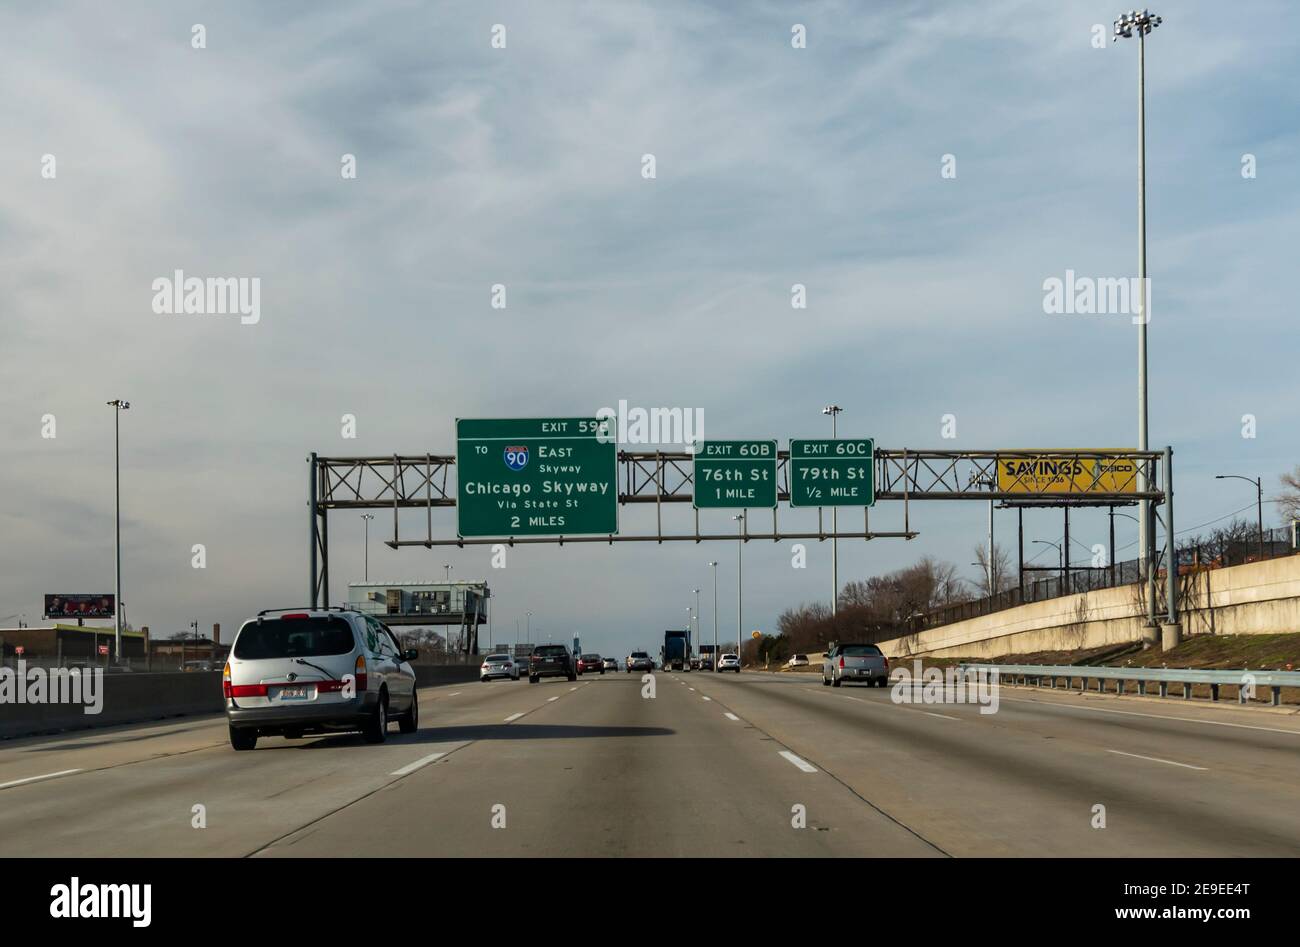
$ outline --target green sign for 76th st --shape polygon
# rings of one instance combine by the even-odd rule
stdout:
[[[617,534],[617,447],[609,419],[583,418],[457,420],[457,496],[458,536],[467,537]]]
[[[726,440],[700,442],[694,456],[693,506],[698,509],[717,508],[775,508],[777,504],[777,442],[773,440]]]
[[[870,439],[791,439],[788,463],[789,497],[791,507],[874,506],[874,441]]]

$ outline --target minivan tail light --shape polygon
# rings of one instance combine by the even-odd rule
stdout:
[[[845,667],[845,662],[843,656],[840,656],[838,665],[841,669]]]
[[[227,661],[224,666],[223,671],[223,696],[228,699],[232,697],[231,670],[230,663]]]
[[[285,619],[304,620],[309,618],[309,614],[304,612],[305,613],[288,613],[280,615],[281,619]]]
[[[356,660],[354,669],[355,675],[356,689],[358,693],[367,690],[367,682],[368,678],[366,661],[364,655],[359,655]]]

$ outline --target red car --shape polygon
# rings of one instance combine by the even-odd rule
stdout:
[[[597,654],[581,654],[578,659],[577,666],[577,673],[580,675],[586,672],[598,672],[603,675],[605,671],[603,658]]]

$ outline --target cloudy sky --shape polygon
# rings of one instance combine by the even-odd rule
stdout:
[[[703,409],[711,436],[824,437],[823,404],[843,405],[839,432],[895,448],[1123,446],[1136,443],[1136,331],[1126,315],[1046,315],[1045,279],[1136,275],[1136,42],[1093,46],[1095,24],[1107,39],[1117,7],[1088,2],[874,3],[182,3],[12,5],[0,12],[0,365],[0,625],[14,612],[39,623],[42,593],[112,589],[113,420],[108,398],[131,400],[122,422],[123,596],[131,622],[168,635],[196,620],[232,628],[259,607],[296,603],[307,589],[306,454],[451,453],[454,417],[583,416],[614,403]],[[1152,446],[1175,446],[1180,530],[1253,505],[1252,488],[1214,473],[1276,476],[1300,461],[1294,278],[1300,234],[1300,9],[1289,3],[1179,3],[1147,45]],[[518,548],[494,571],[486,548],[391,551],[371,539],[371,578],[489,577],[496,591],[495,634],[509,639],[526,609],[543,636],[582,632],[585,646],[620,654],[681,623],[700,586],[705,629],[712,626],[708,560],[719,559],[720,624],[734,629],[735,545],[637,544]],[[840,578],[855,579],[933,554],[969,567],[984,530],[984,505],[934,504],[911,513],[918,540],[840,543]],[[745,628],[771,629],[783,607],[830,595],[829,545],[811,545],[807,569],[792,569],[789,543],[745,546]],[[260,278],[261,317],[155,313],[152,282],[180,268],[188,275]],[[362,567],[362,521],[350,511],[331,520],[333,599]],[[1075,555],[1104,538],[1104,519],[1078,517]],[[1058,519],[1027,519],[1033,538],[1060,539]],[[872,525],[898,529],[902,511],[882,503]],[[624,533],[650,525],[641,511],[623,512]],[[807,309],[791,309],[793,284],[807,286]],[[190,568],[193,544],[206,545],[207,569]],[[957,438],[940,438],[943,415],[957,416]],[[342,438],[342,415],[356,415],[357,437]],[[490,306],[496,283],[507,286],[506,309]],[[1244,414],[1256,416],[1257,437],[1242,437]],[[806,27],[806,49],[792,46],[793,25]],[[341,175],[343,155],[355,155],[356,178]]]

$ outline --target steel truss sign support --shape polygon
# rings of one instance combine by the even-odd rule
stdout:
[[[311,588],[313,606],[328,601],[329,575],[328,512],[341,509],[392,509],[393,537],[385,541],[389,548],[484,545],[563,544],[585,542],[760,541],[897,538],[910,539],[919,534],[910,528],[910,506],[913,501],[1000,500],[1033,506],[1100,505],[1146,499],[1162,504],[1160,469],[1169,454],[1165,451],[1103,450],[896,450],[876,448],[872,459],[876,502],[893,501],[903,503],[903,529],[894,531],[872,531],[869,508],[865,508],[862,530],[825,530],[819,508],[817,531],[780,529],[778,508],[773,508],[771,532],[748,532],[755,510],[745,519],[745,533],[700,533],[697,509],[692,532],[664,533],[663,512],[666,505],[694,503],[694,454],[689,451],[617,451],[618,505],[655,504],[656,526],[654,533],[580,536],[454,537],[434,536],[433,509],[456,507],[456,489],[447,476],[457,461],[453,455],[404,455],[341,457],[310,456]],[[424,537],[402,538],[399,519],[401,510],[425,510]],[[778,501],[789,503],[789,451],[777,452]]]

